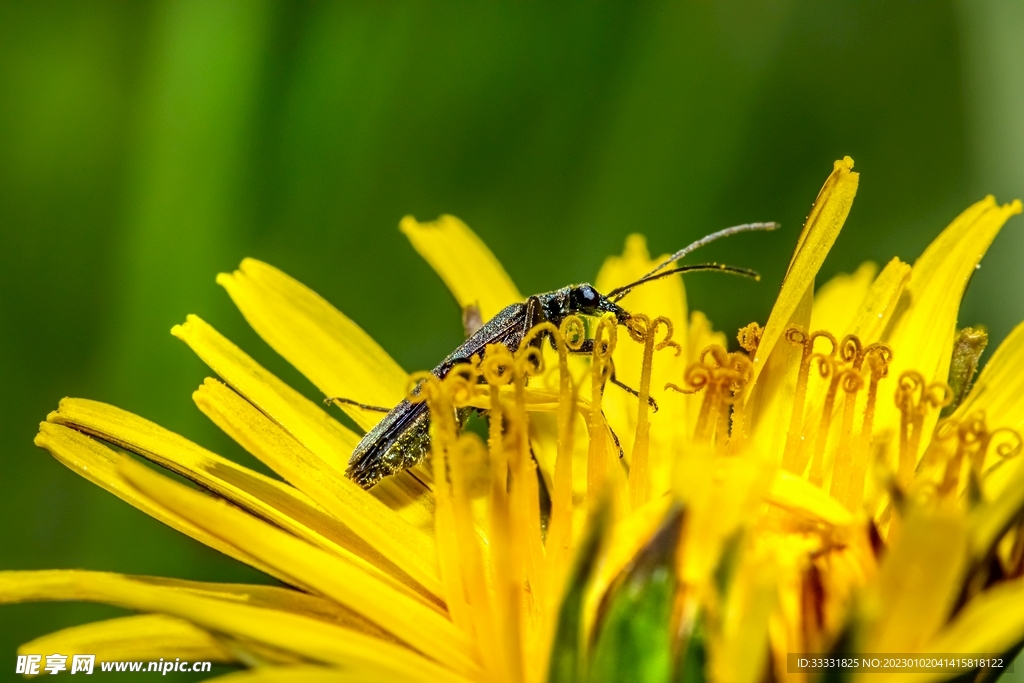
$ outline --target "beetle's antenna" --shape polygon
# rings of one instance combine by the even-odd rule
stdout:
[[[760,274],[756,271],[750,269],[714,263],[681,266],[660,273],[656,271],[632,283],[615,289],[608,293],[607,297],[614,302],[619,301],[637,286],[678,273],[691,272],[703,272],[712,271],[728,273],[760,281]]]
[[[674,254],[648,273],[631,284],[625,285],[614,290],[607,295],[614,301],[618,301],[638,285],[676,273],[698,271],[718,270],[752,278],[758,280],[760,276],[755,271],[716,264],[704,264],[692,267],[686,266],[670,270],[653,277],[665,268],[687,256],[694,251],[721,238],[745,232],[762,231],[772,231],[782,226],[776,222],[756,222],[725,228],[701,238]]]
[[[754,222],[725,228],[701,238],[674,254],[650,272],[643,276],[642,280],[660,271],[674,262],[678,261],[694,251],[721,238],[745,232],[762,231],[772,231],[782,226],[776,222]]]

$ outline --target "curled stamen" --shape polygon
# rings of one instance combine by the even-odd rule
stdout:
[[[925,393],[924,400],[933,408],[943,408],[949,405],[955,396],[950,386],[944,382],[937,382],[929,385]]]
[[[752,322],[739,330],[737,336],[737,340],[741,348],[747,352],[749,356],[753,357],[759,345],[763,332],[763,328],[756,322]]]
[[[819,371],[823,378],[831,377],[823,406],[812,458],[809,479],[813,484],[821,486],[824,477],[823,468],[823,458],[829,429],[831,422],[835,399],[841,382],[848,373],[854,372],[853,370],[840,368],[837,360],[833,357],[820,354],[814,354],[813,358],[818,361]]]
[[[586,328],[581,317],[569,314],[559,325],[556,347],[559,357],[559,387],[560,405],[558,415],[558,432],[557,453],[554,471],[551,514],[545,549],[550,565],[551,586],[559,586],[570,564],[573,534],[573,507],[572,498],[574,421],[575,417],[576,387],[569,370],[567,353],[580,349],[586,337]]]
[[[699,361],[689,365],[684,373],[684,388],[668,382],[664,388],[688,394],[706,391],[698,416],[694,438],[698,440],[710,440],[714,434],[718,446],[725,448],[730,436],[729,423],[729,408],[736,403],[752,373],[752,364],[748,356],[742,353],[728,353],[721,345],[713,344],[702,350]],[[732,432],[738,436],[742,433],[742,418],[737,412]]]
[[[793,326],[787,329],[784,336],[789,343],[801,347],[802,354],[797,379],[793,405],[783,458],[783,469],[796,473],[802,472],[805,461],[801,454],[802,428],[803,416],[806,398],[808,378],[813,355],[833,357],[838,347],[835,338],[832,334],[821,330],[808,334],[798,326]],[[814,346],[817,339],[826,339],[831,344],[828,354],[814,354]]]
[[[941,408],[953,401],[953,392],[945,382],[927,383],[922,375],[915,371],[906,371],[900,376],[895,397],[896,404],[901,413],[899,462],[897,472],[897,482],[905,491],[912,480],[920,444],[924,419],[929,408]]]
[[[586,327],[582,318],[574,314],[570,314],[564,318],[560,325],[559,330],[566,345],[569,350],[575,351],[580,349],[586,339]]]
[[[785,331],[784,336],[787,341],[792,344],[798,346],[802,346],[806,344],[808,337],[804,330],[798,326],[791,326]]]
[[[981,485],[984,480],[1007,461],[1020,455],[1024,447],[1024,441],[1019,432],[1011,428],[1002,427],[990,433],[988,443],[988,452],[993,452],[999,459],[985,470],[980,469],[984,463],[985,456],[981,456],[977,470],[972,470],[973,480],[977,482],[979,499],[982,495]]]
[[[882,377],[887,376],[887,365],[892,362],[893,354],[892,348],[883,343],[874,343],[869,345],[863,350],[863,358],[875,357],[876,361],[884,370]]]
[[[839,388],[844,394],[844,402],[842,422],[840,429],[840,440],[834,463],[830,492],[833,497],[845,503],[848,497],[848,492],[852,467],[852,455],[853,421],[857,394],[864,386],[864,380],[861,374],[858,361],[863,361],[862,355],[857,338],[852,338],[858,342],[857,349],[857,355],[850,359],[852,366],[845,369],[840,373]]]
[[[1004,427],[989,431],[984,412],[979,410],[971,413],[959,421],[953,418],[945,418],[939,422],[921,464],[923,472],[936,464],[944,464],[943,474],[937,489],[940,498],[949,501],[954,500],[958,491],[962,488],[960,480],[965,458],[969,463],[967,489],[970,502],[977,503],[981,498],[981,484],[984,478],[1008,459],[1019,455],[1024,445],[1024,441],[1015,429]],[[989,453],[994,454],[999,460],[984,470]],[[956,437],[956,447],[951,451],[947,444],[952,437]]]
[[[815,342],[819,339],[827,339],[830,343],[830,350],[826,355],[831,356],[835,354],[838,345],[834,336],[830,333],[824,330],[819,330],[809,335],[798,326],[793,326],[787,329],[784,336],[788,342],[794,345],[803,347],[806,354],[812,353]]]
[[[479,366],[480,372],[489,386],[490,402],[488,443],[492,464],[492,501],[502,501],[506,497],[507,487],[508,461],[503,441],[504,435],[504,409],[501,399],[500,387],[507,385],[512,381],[515,364],[515,359],[512,353],[506,346],[499,344],[489,344],[486,348],[484,357]],[[499,503],[506,506],[508,503]]]
[[[515,361],[513,354],[507,347],[501,344],[489,344],[486,349],[484,357],[479,366],[480,372],[488,384],[495,386],[501,386],[509,384],[512,380],[512,371]]]
[[[728,380],[732,395],[729,399],[731,403],[735,403],[738,399],[746,383],[749,381],[753,371],[753,362],[747,357],[738,353],[731,353],[729,356],[729,362],[727,368],[727,372],[723,374],[723,380]]]
[[[525,379],[543,374],[545,367],[542,349],[531,346],[521,346],[515,355],[515,362],[517,374]]]
[[[633,314],[627,321],[625,326],[630,338],[639,343],[643,343],[649,334],[649,330],[651,325],[651,320],[646,314]]]
[[[425,371],[411,373],[407,382],[406,391],[406,398],[411,403],[421,403],[426,402],[438,396],[441,388],[441,380],[432,373]]]
[[[818,370],[819,374],[823,379],[835,375],[838,364],[832,356],[818,353],[811,355],[811,363],[817,363]]]
[[[684,388],[678,386],[673,383],[667,383],[664,387],[686,394],[691,394],[706,390],[697,419],[694,437],[697,441],[710,438],[709,427],[714,425],[718,402],[719,380],[717,370],[727,362],[727,352],[720,345],[709,345],[700,352],[698,361],[689,365],[684,372]],[[709,355],[714,364],[707,363]]]
[[[1004,426],[990,433],[990,444],[996,440],[997,435],[1001,438],[994,448],[990,447],[990,451],[995,453],[1002,460],[1006,460],[1019,456],[1024,448],[1024,440],[1018,431]]]
[[[728,362],[728,353],[725,348],[717,344],[711,344],[703,349],[699,356],[699,362],[706,363],[709,355],[716,364],[711,367],[724,367]]]
[[[853,438],[853,415],[855,400],[855,394],[847,394],[843,417],[843,434],[837,458],[837,464],[833,471],[833,487],[839,499],[851,512],[859,509],[864,499],[864,484],[871,452],[871,437],[874,426],[874,408],[878,402],[879,382],[889,376],[889,365],[893,357],[893,351],[888,345],[880,343],[869,344],[861,348],[859,339],[853,336],[853,341],[846,345],[860,350],[851,359],[853,369],[857,370],[860,384],[857,389],[862,388],[864,378],[860,373],[866,363],[867,369],[867,396],[864,406],[864,416],[861,422],[859,437]],[[842,471],[847,458],[849,458],[849,478],[844,482]],[[853,385],[846,381],[843,389],[854,389]]]
[[[674,326],[669,318],[662,316],[652,319],[643,314],[633,314],[625,326],[632,340],[641,343],[645,343],[650,339],[655,338],[659,327],[665,327],[665,337],[660,341],[653,342],[653,349],[656,351],[671,347],[675,349],[675,355],[678,356],[681,352],[681,346],[673,340]]]
[[[863,360],[864,349],[860,340],[856,335],[851,334],[844,337],[840,343],[838,349],[838,355],[841,360],[851,364],[855,369],[859,369]]]
[[[730,449],[735,449],[741,444],[745,436],[744,414],[742,404],[740,400],[753,373],[753,364],[749,356],[739,353],[734,353],[729,355],[730,361],[729,370],[722,380],[728,382],[728,392],[723,392],[722,402],[731,407],[733,423],[730,430],[727,422],[727,415],[723,412],[721,418],[726,418],[720,424],[720,433],[724,435],[728,432]]]
[[[852,368],[843,372],[840,381],[840,386],[843,391],[848,394],[852,394],[858,392],[864,385],[863,377]]]
[[[446,600],[449,605],[453,622],[464,628],[473,628],[473,614],[464,600],[459,600],[466,592],[465,577],[461,566],[457,537],[458,516],[455,510],[455,491],[462,493],[464,480],[453,455],[459,440],[449,393],[458,381],[445,385],[444,381],[432,376],[422,378],[423,373],[417,373],[410,379],[410,383],[420,379],[419,390],[410,388],[410,400],[422,396],[430,411],[430,458],[435,496],[435,509],[434,524],[442,544],[439,548],[439,571]]]
[[[480,374],[478,368],[480,361],[478,356],[474,356],[470,362],[455,364],[441,382],[452,405],[457,407],[466,405],[474,395],[474,390],[477,385]]]
[[[672,340],[673,326],[669,319],[662,316],[651,320],[648,316],[640,314],[631,317],[627,325],[627,329],[631,338],[644,345],[640,384],[638,395],[639,404],[636,430],[630,464],[629,485],[631,504],[634,510],[640,508],[647,500],[649,493],[648,459],[649,455],[649,414],[650,386],[654,352],[674,346],[677,357],[681,351],[681,346]],[[656,340],[659,327],[664,327],[666,336],[660,341]]]
[[[692,394],[697,393],[704,389],[712,380],[711,369],[700,363],[693,363],[685,369],[683,379],[686,386],[681,387],[673,383],[666,383],[665,389],[671,389],[680,393],[687,394]]]
[[[542,323],[529,331],[514,354],[512,381],[515,396],[513,409],[509,412],[510,420],[508,434],[512,441],[507,460],[510,475],[508,497],[513,539],[525,559],[523,577],[532,599],[531,611],[543,613],[546,596],[546,577],[543,570],[543,553],[539,487],[535,460],[532,455],[529,437],[529,425],[526,410],[526,384],[529,378],[544,372],[543,350],[535,342],[543,332],[558,332],[551,323]]]
[[[660,317],[655,320],[656,325],[660,321],[664,321],[668,327],[666,337],[655,345],[654,350],[657,351],[663,350],[667,348],[671,348],[675,350],[675,356],[677,357],[682,353],[682,348],[677,342],[672,339],[673,329],[672,331],[671,323],[668,318]]]
[[[979,455],[983,459],[988,436],[983,411],[977,411],[959,422],[952,419],[944,420],[940,428],[936,428],[936,437],[942,440],[948,440],[948,433],[955,429],[957,444],[953,454],[946,460],[944,476],[936,489],[940,499],[953,500],[959,487],[960,477],[965,457],[969,457],[972,463],[978,463]]]
[[[953,449],[950,445],[951,440],[959,440],[959,422],[951,418],[942,418],[938,422],[927,447],[916,468],[916,472],[918,475],[938,466],[944,466],[948,461]]]

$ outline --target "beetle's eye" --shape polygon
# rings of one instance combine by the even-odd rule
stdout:
[[[597,292],[593,288],[589,286],[585,286],[580,288],[580,293],[583,300],[588,303],[592,304],[597,302],[598,298]]]

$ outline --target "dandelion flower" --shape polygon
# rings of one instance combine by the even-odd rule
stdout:
[[[280,581],[283,586],[221,584],[76,570],[0,572],[0,602],[75,600],[115,604],[140,614],[66,629],[25,644],[20,653],[94,652],[100,661],[181,658],[235,663],[245,668],[224,681],[498,681],[502,682],[814,680],[817,675],[793,663],[798,653],[977,653],[1011,658],[1024,642],[1024,468],[1019,457],[1024,415],[1024,324],[1012,331],[975,379],[985,332],[957,326],[959,302],[972,272],[1005,221],[1022,208],[986,198],[960,214],[911,266],[895,258],[879,271],[872,263],[814,289],[815,277],[851,209],[859,178],[848,158],[838,161],[812,206],[770,316],[739,331],[736,351],[699,311],[690,314],[679,275],[646,284],[628,295],[629,321],[574,317],[533,328],[519,349],[492,345],[440,379],[428,373],[406,374],[371,337],[315,293],[269,265],[246,259],[238,271],[217,278],[256,331],[327,396],[350,398],[337,404],[361,430],[372,430],[382,415],[359,405],[394,406],[404,399],[426,403],[430,418],[429,456],[364,490],[345,475],[360,435],[274,376],[195,315],[173,330],[215,373],[192,395],[200,410],[281,478],[254,473],[134,414],[94,401],[67,398],[42,424],[36,442],[66,466],[158,520]],[[400,226],[462,304],[483,322],[523,297],[485,246],[457,219],[446,216],[430,224],[405,218]],[[632,282],[655,267],[640,236],[632,236],[622,255],[608,259],[594,283],[601,293]],[[999,673],[984,661],[909,673],[917,680],[943,680],[964,672]],[[471,407],[489,415],[487,440],[459,428]],[[638,386],[638,398],[609,384],[613,372]],[[192,481],[191,487],[140,463],[138,457]]]

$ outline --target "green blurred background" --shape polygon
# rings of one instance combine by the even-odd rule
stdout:
[[[761,284],[697,274],[687,281],[692,303],[726,331],[766,317],[804,216],[834,160],[850,154],[862,175],[859,197],[822,275],[851,270],[864,260],[912,259],[964,207],[992,191],[1001,200],[1024,196],[1024,6],[1016,0],[844,2],[825,0],[666,4],[214,2],[3,2],[0,14],[0,569],[84,568],[225,581],[261,581],[263,577],[164,527],[72,474],[31,443],[37,424],[66,395],[109,401],[168,426],[229,457],[245,457],[193,407],[190,396],[208,371],[168,330],[191,312],[204,317],[271,369],[315,398],[316,391],[253,335],[213,278],[249,255],[269,261],[316,289],[363,326],[409,370],[430,367],[461,339],[459,312],[443,286],[396,229],[400,216],[460,215],[492,247],[524,293],[543,291],[594,276],[604,256],[618,251],[629,232],[646,233],[652,252],[668,252],[720,227],[752,220],[779,220],[781,233],[737,237],[705,255],[762,270]],[[1024,316],[1024,224],[1017,218],[999,238],[970,287],[961,322],[986,322],[997,342]],[[16,644],[59,628],[120,612],[99,606],[50,604],[0,607],[0,680],[11,678]]]

